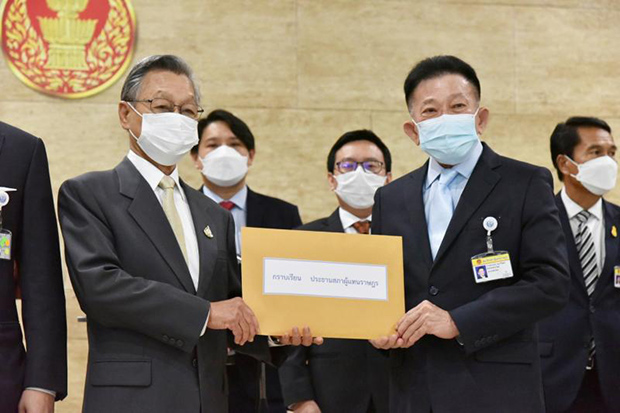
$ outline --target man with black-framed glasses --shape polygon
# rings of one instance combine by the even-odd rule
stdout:
[[[379,351],[365,340],[327,339],[322,346],[315,346],[293,349],[281,367],[280,372],[284,401],[293,412],[316,413],[345,412],[349,413],[388,412],[388,377],[387,354]],[[338,200],[339,206],[331,215],[300,227],[301,230],[335,232],[343,232],[351,234],[369,234],[375,190],[391,181],[391,155],[387,147],[376,134],[368,130],[356,130],[343,134],[331,148],[327,159],[328,181]]]

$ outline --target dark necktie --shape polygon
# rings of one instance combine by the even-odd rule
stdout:
[[[358,233],[363,234],[369,234],[370,227],[371,225],[370,221],[366,220],[362,220],[364,221],[359,221],[354,223],[352,226],[355,228]]]
[[[235,207],[235,203],[231,201],[222,201],[218,204],[224,208],[229,211],[230,211]]]

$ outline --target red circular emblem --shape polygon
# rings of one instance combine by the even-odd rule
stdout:
[[[99,93],[120,78],[130,63],[135,41],[136,20],[130,0],[5,0],[1,20],[2,48],[12,72],[23,82],[34,89],[51,95],[66,98],[81,98]]]

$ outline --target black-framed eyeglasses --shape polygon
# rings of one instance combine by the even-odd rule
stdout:
[[[337,170],[341,173],[345,173],[352,172],[356,170],[358,166],[362,166],[363,170],[368,173],[379,174],[383,170],[384,166],[383,162],[373,160],[360,162],[354,161],[344,160],[346,161],[337,162],[336,165]]]
[[[165,98],[153,98],[155,99],[135,100],[131,102],[136,103],[145,103],[149,105],[149,108],[152,113],[168,113],[175,112],[175,108],[179,108],[179,114],[189,117],[193,119],[197,119],[204,113],[204,109],[194,103],[188,103],[181,105],[177,105]]]

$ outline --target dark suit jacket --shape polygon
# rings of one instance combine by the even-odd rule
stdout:
[[[227,412],[225,365],[229,333],[225,330],[208,330],[200,337],[212,301],[221,301],[241,294],[234,242],[234,223],[230,214],[202,194],[182,183],[195,226],[200,257],[200,270],[198,292],[194,288],[190,274],[171,227],[152,189],[129,160],[125,159],[114,170],[89,173],[65,182],[59,191],[59,215],[65,242],[67,264],[76,295],[88,319],[89,354],[83,410],[87,412]],[[256,346],[268,356],[265,340],[255,340]],[[215,236],[209,239],[203,231],[207,224]]]
[[[302,224],[297,206],[282,200],[257,193],[248,188],[246,208],[247,212],[246,226],[250,227],[280,229],[292,229]],[[260,362],[254,358],[238,353],[235,357],[235,364],[228,368],[230,380],[230,407],[231,413],[249,413],[254,411],[258,402],[259,392]],[[282,399],[282,392],[277,369],[271,366],[266,366],[266,380],[267,398],[269,402],[269,409],[271,413],[286,411]]]
[[[620,265],[620,239],[612,234],[612,227],[620,228],[620,207],[603,200],[605,244],[605,263],[592,298],[588,297],[582,270],[568,216],[560,195],[556,199],[567,244],[571,278],[571,290],[569,304],[561,311],[539,323],[540,338],[539,348],[542,357],[543,379],[547,412],[558,412],[567,410],[573,402],[580,388],[588,358],[588,352],[590,337],[594,336],[596,345],[596,366],[603,395],[611,411],[620,411],[620,289],[614,288],[614,266]]]
[[[569,283],[565,241],[552,192],[552,179],[548,170],[499,156],[486,146],[463,192],[434,262],[430,252],[422,189],[426,179],[428,164],[378,190],[375,199],[372,227],[372,233],[403,236],[406,310],[411,309],[426,299],[449,312],[459,330],[462,346],[455,340],[443,340],[429,334],[408,349],[393,350],[390,354],[390,408],[395,412],[441,412],[542,412],[544,408],[539,358],[537,351],[537,321],[561,309],[567,303]],[[497,218],[499,225],[493,236],[495,249],[509,251],[514,274],[512,278],[479,284],[475,282],[470,257],[486,251],[486,233],[481,224],[488,215]]]
[[[364,340],[326,339],[323,345],[317,346],[292,348],[287,359],[280,368],[280,375],[285,403],[289,405],[306,400],[315,400],[323,413],[367,413],[372,403],[377,413],[388,413],[388,357]],[[314,221],[299,228],[300,230],[334,232],[344,232],[337,209],[331,216]]]
[[[9,192],[11,202],[2,209],[2,227],[12,232],[12,260],[0,260],[0,366],[0,412],[17,412],[17,404],[24,388],[35,387],[56,391],[58,400],[65,398],[67,391],[66,325],[64,292],[56,221],[45,147],[41,140],[18,129],[0,122],[0,186],[15,188],[16,192]],[[19,268],[19,284],[22,296],[22,313],[28,350],[25,354],[15,303],[15,290],[14,271]]]

